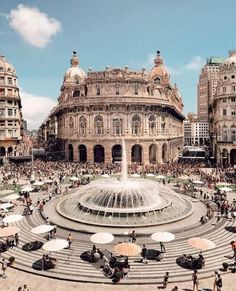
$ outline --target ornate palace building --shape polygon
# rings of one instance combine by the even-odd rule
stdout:
[[[87,74],[79,67],[79,61],[75,51],[71,60],[71,66],[65,74],[57,106],[52,110],[40,129],[42,143],[57,143],[57,150],[65,153],[65,159],[83,162],[117,162],[121,160],[121,139],[124,138],[126,142],[127,158],[128,162],[147,163],[160,163],[177,160],[179,152],[183,149],[183,102],[176,85],[171,85],[170,76],[163,64],[163,60],[158,50],[151,72],[146,72],[144,68],[140,71],[131,71],[127,66],[123,69],[106,67],[104,71],[94,71],[90,68]]]
[[[214,96],[211,109],[212,110],[211,115],[211,133],[213,140],[213,149],[218,163],[225,165],[236,165],[236,51],[230,51],[230,55],[223,63],[220,67],[218,83],[215,95]]]
[[[21,99],[19,93],[19,89],[17,83],[17,78],[15,68],[8,62],[4,56],[0,56],[0,157],[14,156],[18,154],[17,149],[22,139],[22,130],[23,128],[21,108]]]

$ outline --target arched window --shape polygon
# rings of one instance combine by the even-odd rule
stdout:
[[[116,94],[117,95],[121,94],[120,93],[120,84],[118,83],[117,82],[115,86]]]
[[[149,124],[149,134],[151,135],[155,135],[156,133],[156,127],[157,129],[156,123],[156,119],[154,115],[151,115],[148,120]]]
[[[72,134],[74,130],[74,122],[73,117],[70,117],[69,122],[70,134]]]
[[[137,135],[141,133],[141,119],[139,115],[134,115],[132,118],[132,134]]]
[[[236,141],[236,126],[234,125],[232,125],[231,128],[231,141],[234,141],[232,142]]]
[[[103,117],[101,115],[97,115],[94,120],[94,127],[95,135],[99,135],[103,134]]]
[[[123,133],[123,121],[122,117],[117,116],[119,117],[114,117],[112,122],[114,123],[112,124],[113,130],[113,134],[116,135],[122,135]]]
[[[138,95],[139,85],[140,84],[136,83],[134,85],[134,94],[137,95]]]
[[[97,84],[96,89],[97,90],[96,94],[99,95],[101,94],[101,88],[100,84]]]
[[[80,95],[80,90],[76,90],[75,92],[74,90],[73,97],[79,97]]]
[[[81,116],[79,119],[79,135],[86,135],[86,123],[87,125],[86,118],[83,116]]]

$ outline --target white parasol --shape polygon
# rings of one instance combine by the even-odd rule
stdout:
[[[73,176],[68,179],[71,181],[79,181],[79,178],[75,176]]]
[[[233,191],[231,188],[227,187],[222,187],[221,186],[220,191],[225,192],[229,192]]]
[[[15,205],[11,203],[3,203],[1,204],[0,205],[0,209],[4,209],[11,208]]]
[[[54,227],[53,225],[45,224],[38,226],[32,229],[31,230],[32,233],[36,234],[40,234],[45,233],[51,231]]]
[[[34,182],[33,185],[34,186],[43,186],[44,184],[44,182],[40,181],[36,181],[38,182]]]
[[[23,217],[22,215],[12,214],[14,215],[9,215],[4,218],[3,217],[3,222],[6,223],[11,223],[16,222],[22,219]]]
[[[43,249],[46,251],[53,252],[55,251],[59,251],[65,248],[69,245],[67,240],[63,239],[52,239],[54,240],[49,241],[45,243],[44,242]]]
[[[107,174],[102,174],[101,177],[108,178],[111,176]]]
[[[193,184],[197,184],[202,185],[205,183],[199,180],[195,180],[194,179]]]
[[[140,174],[136,173],[132,174],[131,173],[131,177],[138,178],[141,176]]]
[[[34,190],[35,189],[31,186],[27,185],[28,186],[24,186],[23,189],[22,187],[20,191],[23,192],[30,192]]]
[[[148,177],[152,177],[156,176],[152,173],[149,173],[145,175]]]
[[[165,179],[167,177],[163,175],[158,175],[157,174],[156,179]]]
[[[155,232],[157,233],[153,233],[151,236],[151,237],[154,241],[163,242],[167,242],[171,241],[175,239],[175,235],[169,232]]]
[[[90,238],[91,242],[95,243],[96,244],[106,244],[112,242],[114,240],[114,236],[110,233],[106,232],[100,232],[93,234]]]
[[[192,238],[188,240],[188,244],[193,247],[200,250],[205,250],[212,249],[216,247],[215,243],[207,239],[199,237],[194,237],[196,238]]]

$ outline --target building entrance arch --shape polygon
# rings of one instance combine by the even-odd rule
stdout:
[[[5,147],[0,147],[0,156],[5,156],[6,155],[6,151]]]
[[[151,144],[149,148],[149,163],[153,164],[157,163],[157,145],[155,144]]]
[[[137,163],[142,163],[142,147],[138,144],[136,144],[132,147],[131,152],[131,161]]]
[[[101,145],[95,145],[93,150],[94,156],[94,162],[97,163],[104,163],[105,157],[104,151],[104,147]]]
[[[82,162],[87,162],[87,149],[85,145],[81,144],[81,146],[80,144],[78,148],[79,154],[79,161]]]
[[[7,152],[8,157],[9,156],[13,156],[13,147],[11,146],[9,148],[8,146]]]
[[[112,163],[119,162],[122,160],[122,146],[119,144],[117,144],[113,146],[112,149]]]
[[[230,164],[232,165],[236,165],[236,149],[232,149],[230,152]]]

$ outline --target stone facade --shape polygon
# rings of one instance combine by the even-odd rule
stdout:
[[[87,76],[79,66],[79,62],[75,52],[71,60],[71,67],[65,74],[57,106],[50,112],[49,116],[40,128],[42,142],[56,142],[61,145],[59,151],[64,151],[66,160],[112,163],[121,161],[121,139],[124,138],[126,142],[127,156],[128,162],[147,163],[161,163],[176,160],[183,145],[183,123],[184,117],[182,113],[183,106],[182,99],[176,86],[171,85],[169,75],[163,64],[163,60],[158,50],[153,69],[149,73],[144,70],[138,71],[131,71],[127,66],[123,69],[107,67],[105,71],[88,71]]]
[[[236,51],[231,51],[229,58],[226,59],[220,67],[218,84],[215,96],[214,97],[212,105],[211,133],[213,140],[213,150],[219,164],[227,165],[231,164],[232,165],[236,165]]]
[[[18,154],[18,149],[20,142],[22,139],[22,133],[23,125],[22,121],[21,104],[21,99],[19,94],[19,90],[17,82],[17,78],[15,68],[8,62],[4,56],[0,56],[0,157],[14,156]]]

